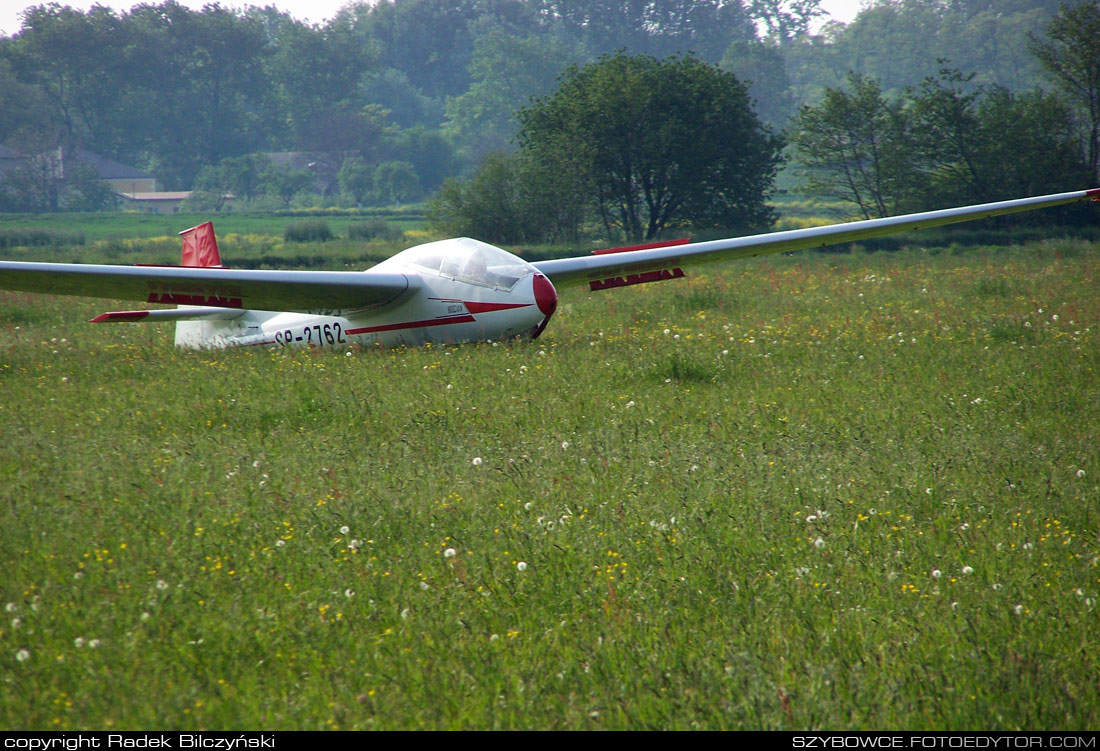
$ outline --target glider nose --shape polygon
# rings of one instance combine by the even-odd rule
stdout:
[[[532,287],[536,305],[544,317],[532,334],[531,338],[535,339],[542,333],[556,309],[557,303],[557,293],[552,283],[542,273],[536,273],[533,278]]]
[[[533,291],[536,304],[540,311],[548,318],[555,312],[557,303],[557,293],[552,283],[543,274],[535,273],[533,281]]]

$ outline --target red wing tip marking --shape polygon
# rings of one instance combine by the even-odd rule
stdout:
[[[680,239],[643,244],[596,250],[592,251],[592,255],[600,255],[625,252],[639,250],[645,250],[682,245],[690,243],[690,238],[678,238]]]
[[[662,269],[635,274],[631,274],[624,277],[620,276],[601,280],[590,281],[590,290],[594,291],[627,286],[684,277],[685,275],[681,268]]]
[[[144,319],[148,316],[150,311],[143,310],[141,311],[127,311],[109,312],[101,314],[90,320],[93,323],[124,321],[136,321]]]
[[[1100,188],[1094,188],[1085,191],[1085,195],[1090,198],[1094,202],[1100,202]]]

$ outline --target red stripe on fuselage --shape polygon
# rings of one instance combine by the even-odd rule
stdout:
[[[528,303],[519,304],[517,303],[493,303],[483,302],[463,301],[465,306],[470,313],[474,314],[528,307],[532,304]]]
[[[473,323],[477,320],[471,315],[461,315],[449,317],[371,326],[345,330],[347,335],[354,335],[407,329],[420,328],[461,323]]]

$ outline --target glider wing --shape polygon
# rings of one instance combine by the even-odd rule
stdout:
[[[532,262],[558,288],[587,283],[594,290],[623,286],[683,276],[683,267],[724,260],[787,252],[853,242],[873,237],[962,222],[1087,200],[1100,200],[1100,188],[1064,193],[826,226],[655,248],[606,252],[594,255]]]

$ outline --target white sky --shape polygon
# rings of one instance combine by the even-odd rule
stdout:
[[[313,23],[320,23],[332,17],[349,0],[246,0],[240,3],[233,0],[223,0],[222,5],[228,7],[236,7],[250,5],[264,6],[273,5],[289,13],[295,18]],[[21,28],[20,13],[24,8],[39,4],[25,0],[0,0],[0,33],[11,36]],[[847,22],[857,14],[865,0],[823,0],[821,5],[834,19]],[[62,4],[85,11],[98,3],[121,10],[128,10],[138,2],[129,0],[58,0]],[[212,0],[178,0],[183,5],[197,10]]]

